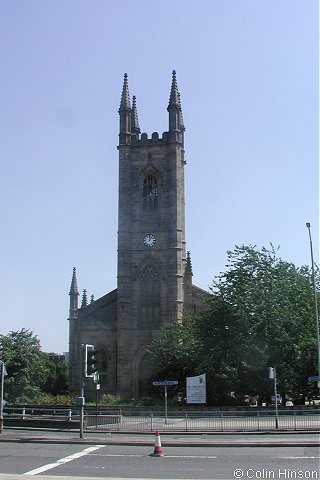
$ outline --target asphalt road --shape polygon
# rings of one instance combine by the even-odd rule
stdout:
[[[179,479],[193,479],[278,478],[319,478],[319,450],[314,447],[274,447],[268,448],[264,447],[226,447],[222,448],[214,447],[167,447],[164,452],[165,458],[158,458],[150,457],[150,448],[146,447],[118,446],[97,446],[85,447],[70,445],[20,444],[1,444],[0,463],[1,472],[13,474],[23,474],[23,479],[27,476],[50,475],[60,478],[64,476],[95,478],[129,478],[142,479],[146,478]]]
[[[284,447],[276,444],[267,447],[255,446],[247,446],[243,443],[233,446],[223,446],[223,441],[219,445],[203,446],[199,440],[199,436],[194,438],[194,444],[198,441],[197,446],[188,446],[181,444],[184,437],[176,437],[176,446],[167,446],[167,436],[162,443],[164,458],[150,457],[154,447],[148,443],[139,445],[126,445],[122,436],[122,444],[109,445],[97,444],[64,443],[41,441],[40,431],[38,441],[4,441],[0,441],[0,480],[9,479],[25,479],[33,476],[49,480],[50,477],[62,480],[65,475],[70,480],[71,477],[82,478],[91,478],[177,479],[234,479],[238,478],[249,479],[278,479],[307,478],[320,479],[319,466],[319,446],[315,447],[299,445],[299,438],[295,436],[297,445]],[[285,437],[278,437],[278,441]],[[240,435],[232,438],[238,439]]]

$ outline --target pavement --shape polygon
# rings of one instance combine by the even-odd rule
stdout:
[[[242,446],[247,447],[259,446],[263,447],[274,446],[301,446],[320,447],[320,432],[316,430],[300,431],[280,431],[248,432],[218,432],[212,433],[176,432],[164,433],[160,432],[161,436],[161,441],[163,446],[208,447],[212,446],[231,447],[238,447]],[[50,430],[6,428],[0,434],[0,442],[37,443],[57,444],[102,445],[117,445],[140,446],[154,445],[155,439],[155,432],[129,432],[85,431],[84,438],[80,438],[79,430],[68,431]]]
[[[91,480],[91,477],[69,476],[59,476],[59,477],[51,475],[36,475],[37,480],[57,480],[57,478],[60,480]],[[24,474],[0,474],[0,480],[24,480],[29,477]],[[107,477],[103,477],[102,480],[129,480],[131,479],[127,477],[125,478]],[[142,480],[154,480],[154,478],[145,478]],[[135,480],[139,480],[137,479],[132,479]],[[94,477],[97,478],[99,477]]]
[[[24,480],[26,479],[26,475],[22,474],[0,474],[0,480]],[[77,477],[65,476],[58,476],[59,480],[89,480],[87,479],[91,477],[83,477],[75,476]],[[45,475],[36,475],[37,480],[57,480],[57,476]],[[112,477],[114,478],[110,478],[110,480],[131,480],[128,478],[118,478]],[[142,480],[155,480],[153,479],[149,479],[145,478]],[[103,477],[103,480],[106,480],[107,477]],[[134,479],[137,480],[139,479]]]

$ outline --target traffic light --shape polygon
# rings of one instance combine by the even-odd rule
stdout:
[[[88,377],[93,378],[98,369],[98,357],[97,359],[98,350],[95,350],[94,346],[86,344],[85,347],[85,376]]]

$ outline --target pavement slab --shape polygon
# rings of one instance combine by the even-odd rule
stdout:
[[[216,434],[218,433],[208,434],[209,433],[190,434],[178,432],[168,434],[160,432],[161,436],[162,445],[167,446],[219,446],[223,447],[238,446],[236,447],[244,446],[248,447],[253,446],[312,446],[320,446],[320,433],[315,431],[296,432],[260,433],[257,432],[249,434],[231,433]],[[39,431],[35,432],[23,430],[5,429],[0,435],[0,442],[37,443],[57,444],[104,445],[116,445],[145,446],[154,445],[155,439],[155,432],[146,433],[142,432],[119,433],[99,432],[92,431],[84,433],[84,438],[80,438],[79,432],[75,431],[71,432],[59,431]]]

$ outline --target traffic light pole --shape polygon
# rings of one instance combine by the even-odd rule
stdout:
[[[83,439],[84,437],[84,432],[83,434],[84,426],[84,391],[85,369],[85,345],[81,343],[80,356],[80,395],[79,399],[80,415],[80,438]]]
[[[274,381],[274,388],[275,408],[275,424],[277,430],[279,428],[278,409],[278,401],[277,384],[276,367],[269,367],[269,379],[275,380]]]
[[[84,412],[85,398],[84,394],[85,380],[87,378],[94,378],[98,379],[97,364],[97,357],[98,351],[94,349],[94,345],[85,344],[81,344],[80,351],[80,370],[79,374],[80,382],[80,395],[77,400],[77,406],[79,406],[80,428],[80,438],[83,439],[84,437],[83,430],[84,432]]]

